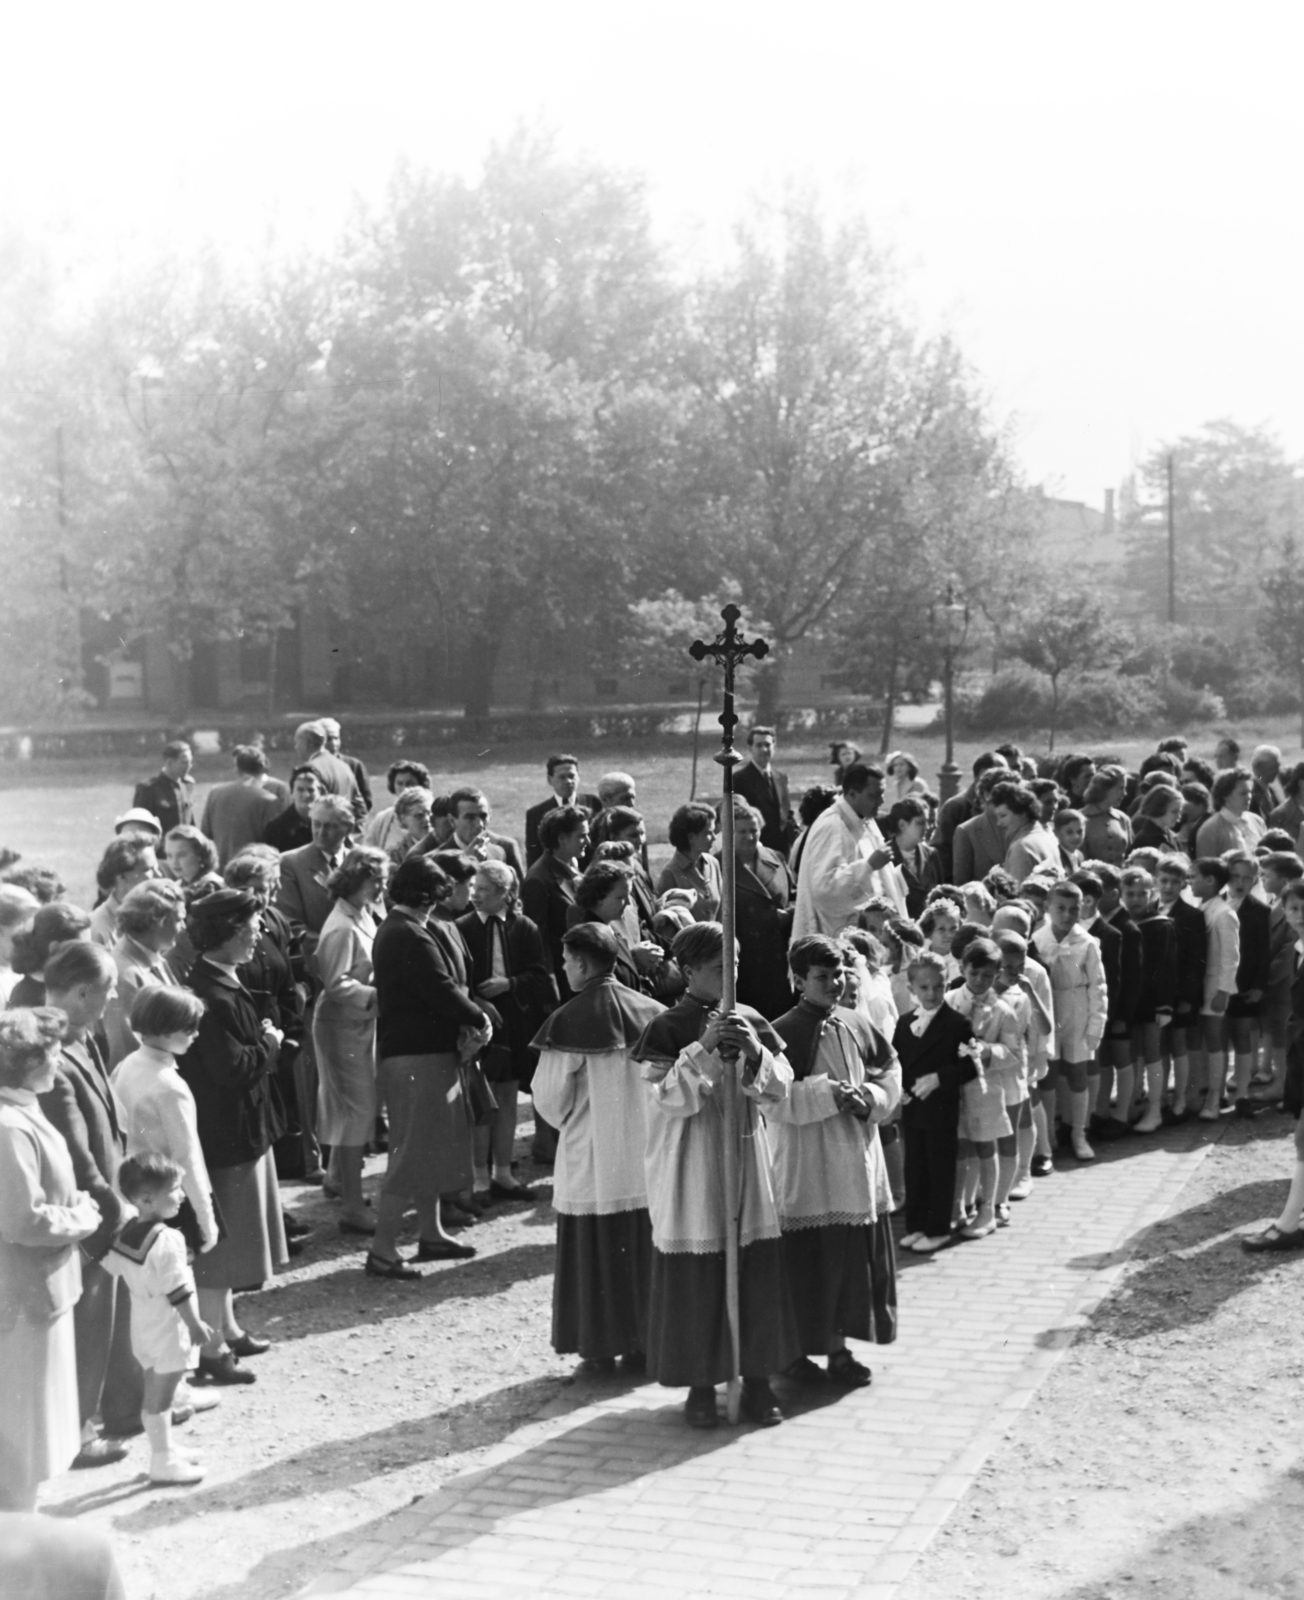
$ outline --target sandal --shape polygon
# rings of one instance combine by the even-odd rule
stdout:
[[[1288,1231],[1280,1229],[1274,1222],[1261,1234],[1243,1237],[1241,1241],[1242,1248],[1252,1253],[1275,1251],[1290,1251],[1304,1249],[1304,1224]]]

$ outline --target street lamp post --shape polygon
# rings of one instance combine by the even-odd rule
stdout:
[[[934,611],[934,625],[944,649],[944,671],[945,761],[939,774],[939,796],[944,802],[959,791],[960,773],[954,759],[954,656],[963,647],[969,620],[968,606],[954,599],[954,585],[948,581],[945,602]]]

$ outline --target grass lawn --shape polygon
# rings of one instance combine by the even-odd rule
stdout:
[[[148,764],[137,768],[113,757],[79,760],[0,763],[0,843],[61,872],[73,902],[90,906],[94,897],[94,866],[112,831],[113,818],[129,806],[135,781],[149,775]],[[524,812],[547,794],[542,772],[549,749],[541,744],[517,744],[496,748],[407,746],[403,751],[426,762],[442,792],[472,782],[485,789],[493,809],[493,828],[522,837]],[[672,811],[690,797],[691,750],[686,741],[603,741],[579,749],[583,785],[591,788],[604,770],[627,770],[637,778],[639,806],[647,816],[653,861],[667,859],[666,827]],[[828,781],[827,744],[790,738],[780,748],[779,763],[789,775],[794,799],[812,782]],[[1288,763],[1297,758],[1299,732],[1295,719],[1283,718],[1230,728],[1247,750],[1260,741],[1279,744]],[[1058,748],[1113,752],[1133,766],[1152,749],[1163,731],[1145,738],[1085,740],[1065,735]],[[928,781],[935,786],[945,752],[939,735],[902,733],[900,743],[913,753]],[[718,728],[712,720],[704,722],[697,791],[705,796],[719,793],[719,772],[710,758],[718,748]],[[222,756],[200,758],[196,771],[197,811],[209,787],[233,775]],[[358,750],[383,791],[385,772],[396,750]],[[991,741],[959,740],[955,755],[963,771]],[[1221,729],[1207,728],[1189,733],[1194,751],[1210,756]],[[877,749],[877,735],[855,727],[850,733],[868,752]],[[277,775],[287,776],[288,762],[280,760]]]

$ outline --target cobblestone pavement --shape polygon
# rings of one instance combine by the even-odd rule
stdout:
[[[1104,1147],[1093,1167],[1067,1163],[1015,1209],[1011,1228],[926,1259],[903,1253],[899,1278],[901,1336],[894,1346],[858,1349],[874,1366],[873,1388],[835,1397],[777,1388],[790,1417],[779,1429],[722,1428],[704,1435],[684,1426],[681,1390],[618,1387],[596,1404],[526,1425],[493,1450],[485,1465],[381,1523],[334,1568],[309,1583],[305,1596],[343,1592],[373,1600],[588,1596],[665,1600],[667,1596],[741,1596],[764,1600],[890,1600],[912,1563],[952,1512],[998,1438],[1026,1405],[1095,1305],[1110,1291],[1140,1234],[1170,1210],[1210,1143],[1190,1126],[1151,1140]]]

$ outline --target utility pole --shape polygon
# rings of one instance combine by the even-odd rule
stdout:
[[[1170,451],[1166,459],[1167,493],[1168,571],[1168,622],[1171,627],[1176,624],[1176,550],[1174,488],[1175,454]]]

